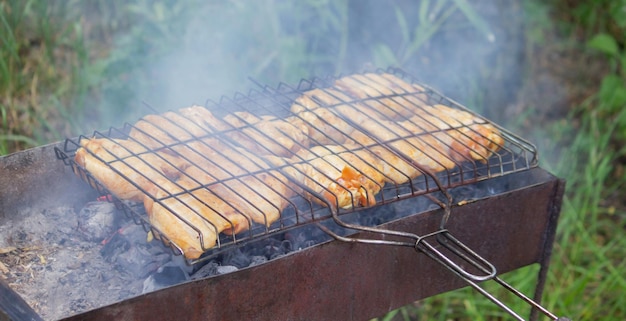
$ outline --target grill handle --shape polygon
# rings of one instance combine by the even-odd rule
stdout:
[[[467,273],[455,264],[450,264],[444,260],[434,256],[429,252],[424,251],[420,248],[418,249],[416,243],[416,249],[420,250],[450,270],[487,298],[518,320],[523,321],[525,320],[501,301],[496,298],[481,287],[476,282],[489,280],[493,280],[500,285],[551,319],[557,321],[571,321],[569,318],[557,316],[497,276],[495,267],[446,231],[445,232],[436,234],[440,244],[452,251],[457,255],[476,268],[489,275],[493,274],[492,278],[477,278],[475,275]],[[457,246],[466,252],[471,256],[466,256],[463,252],[458,252]]]
[[[418,239],[415,245],[416,250],[422,251],[430,256],[429,253],[435,253],[440,259],[442,264],[446,265],[447,268],[454,270],[462,276],[475,282],[479,282],[489,280],[495,277],[497,273],[496,267],[453,236],[446,229],[442,229],[431,235],[435,235],[438,243],[462,260],[478,270],[484,274],[482,275],[471,273],[460,265],[428,243],[423,242],[423,239],[429,235]],[[423,250],[425,246],[429,251]]]
[[[336,239],[344,242],[413,247],[417,252],[422,252],[455,274],[484,296],[517,320],[522,321],[527,320],[477,284],[479,282],[493,280],[551,319],[557,321],[572,321],[567,318],[557,316],[498,277],[496,267],[457,239],[445,229],[441,229],[435,232],[421,236],[410,233],[356,225],[343,222],[338,216],[336,211],[331,208],[332,217],[337,224],[345,228],[402,237],[414,240],[414,242],[373,239],[352,238],[339,235],[320,223],[316,224],[320,229]],[[435,237],[437,244],[446,249],[475,269],[484,274],[481,275],[470,272],[441,251],[427,239]]]

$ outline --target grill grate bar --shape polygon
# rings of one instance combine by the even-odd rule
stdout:
[[[200,241],[200,253],[215,247],[220,248],[305,224],[357,211],[359,205],[378,205],[425,194],[446,210],[442,224],[444,229],[452,200],[446,191],[452,188],[529,169],[537,165],[537,152],[533,145],[422,84],[400,70],[391,69],[358,75],[353,78],[335,77],[303,79],[295,87],[285,83],[273,87],[260,85],[247,94],[237,93],[232,97],[222,97],[218,102],[208,101],[207,108],[200,112],[192,107],[158,115],[148,115],[135,123],[127,123],[121,128],[111,127],[107,133],[95,131],[92,136],[66,140],[64,151],[56,150],[57,156],[79,176],[103,195],[116,194],[75,158],[82,151],[107,167],[113,175],[127,182],[151,200],[142,203],[162,208]],[[155,226],[151,215],[135,204],[130,205],[120,197],[115,197],[128,215],[139,217],[138,222],[179,253],[185,253],[184,245],[176,244],[165,226]],[[312,167],[311,162],[344,175],[345,164],[367,163],[373,169],[360,173],[363,185],[354,188],[343,184],[329,185],[323,181],[334,182],[338,178]],[[469,121],[442,118],[432,106],[439,104],[470,117]],[[116,149],[105,151],[105,157],[84,147],[96,139]],[[289,126],[307,127],[306,141],[297,139]],[[481,132],[479,126],[490,126],[498,132],[500,141]],[[407,82],[400,85],[383,79],[388,73]],[[401,168],[404,162],[417,173],[414,178]],[[148,190],[128,174],[153,186]],[[339,202],[342,194],[348,195],[347,207]],[[206,212],[225,222],[218,223],[206,217]],[[440,193],[447,201],[440,202],[432,193]],[[355,85],[342,91],[342,81]],[[463,146],[466,154],[454,149],[453,145]],[[268,212],[279,214],[275,218],[266,216]],[[450,150],[450,156],[443,156],[443,149]],[[206,241],[214,236],[216,245]],[[395,164],[390,158],[402,160]],[[399,178],[389,174],[396,171]],[[424,166],[425,159],[432,165]],[[422,154],[409,153],[414,150]]]

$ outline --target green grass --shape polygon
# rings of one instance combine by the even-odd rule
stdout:
[[[87,63],[86,54],[81,32],[81,24],[67,15],[67,8],[62,1],[53,6],[46,1],[0,1],[0,154],[60,139],[70,133],[75,118],[66,116],[80,113],[81,109],[73,103],[74,99],[85,93],[79,73]]]
[[[192,89],[202,91],[203,97],[193,99],[219,99],[219,95],[249,88],[249,76],[271,85],[282,81],[293,83],[304,77],[338,74],[354,68],[355,50],[361,50],[359,59],[384,67],[390,65],[411,68],[433,45],[433,40],[468,31],[479,39],[493,39],[491,25],[482,20],[481,11],[472,9],[476,1],[420,1],[409,10],[392,1],[386,13],[394,19],[384,27],[394,42],[370,36],[363,48],[353,47],[354,36],[367,37],[369,33],[351,29],[351,1],[270,1],[207,3],[203,1],[92,0],[88,1],[0,0],[0,155],[110,126],[119,126],[145,113],[141,102],[145,101],[159,109],[173,109],[186,104]],[[522,3],[527,18],[526,40],[534,46],[553,46],[579,49],[591,59],[604,59],[609,63],[606,73],[586,100],[572,106],[566,117],[538,123],[529,120],[538,107],[503,125],[517,129],[540,146],[541,166],[567,180],[567,188],[544,298],[545,307],[556,313],[569,316],[576,320],[626,320],[626,298],[622,293],[626,287],[626,238],[621,237],[626,227],[626,206],[624,202],[626,122],[625,34],[624,0],[549,1],[529,0]],[[424,300],[389,313],[379,320],[508,320],[501,310],[471,289],[463,289]],[[471,75],[459,75],[450,81],[475,93],[464,102],[480,111],[490,85]],[[528,295],[533,293],[538,267],[531,266],[503,275],[505,280]],[[504,300],[524,316],[529,307],[493,284],[485,284],[488,290]],[[181,75],[192,77],[193,88],[177,82]],[[496,72],[500,66],[495,66],[483,73]],[[554,43],[551,33],[561,36]]]

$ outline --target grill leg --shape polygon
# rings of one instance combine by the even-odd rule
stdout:
[[[562,201],[565,187],[565,181],[560,179],[558,184],[556,184],[549,210],[550,216],[549,226],[546,232],[543,255],[539,263],[540,265],[540,269],[538,273],[537,284],[536,286],[533,300],[541,305],[541,301],[549,268],[555,238],[558,219],[560,214]],[[531,310],[529,320],[534,321],[538,320],[538,316],[539,310],[534,307]]]
[[[542,297],[545,286],[545,282],[547,278],[547,274],[549,266],[549,259],[550,255],[546,255],[540,264],[540,269],[538,275],[537,282],[533,299],[536,303],[541,304]],[[529,320],[534,321],[538,320],[538,316],[539,310],[534,307],[531,310]]]

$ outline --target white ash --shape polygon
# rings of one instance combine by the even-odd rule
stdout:
[[[165,262],[170,261],[170,255],[160,242],[147,243],[145,231],[139,226],[128,220],[108,202],[94,202],[86,204],[85,208],[77,210],[71,207],[50,208],[42,211],[26,211],[13,215],[14,219],[3,222],[0,227],[0,276],[45,320],[56,320],[92,309],[104,306],[141,294],[143,289],[143,282],[147,275],[156,270]],[[112,251],[112,242],[116,242],[119,247]]]
[[[147,243],[145,229],[127,218],[110,203],[102,202],[90,202],[78,211],[70,207],[51,208],[43,211],[27,211],[13,215],[14,219],[0,224],[0,276],[46,320],[54,320],[76,314],[180,283],[233,272],[243,268],[252,267],[326,241],[333,239],[314,225],[306,225],[223,252],[204,264],[191,267],[187,265],[181,256],[173,256],[171,251],[158,241]],[[421,195],[404,201],[394,202],[381,213],[380,208],[368,209],[343,216],[344,222],[366,226],[375,226],[408,215],[436,208],[440,205]],[[494,186],[494,179],[490,181],[449,189],[455,203],[494,195],[508,189],[507,180]],[[340,235],[346,235],[354,231],[336,228],[330,219],[320,223]],[[441,192],[432,194],[441,201],[446,201]]]
[[[106,202],[89,202],[78,214],[78,223],[77,228],[80,233],[87,241],[100,242],[106,238],[111,236],[116,229],[118,216],[114,215],[115,207],[113,204]]]
[[[189,275],[191,273],[192,267],[186,264],[184,260],[181,256],[175,256],[171,261],[161,266],[144,280],[142,293],[152,292],[166,287],[182,283],[191,279]]]

